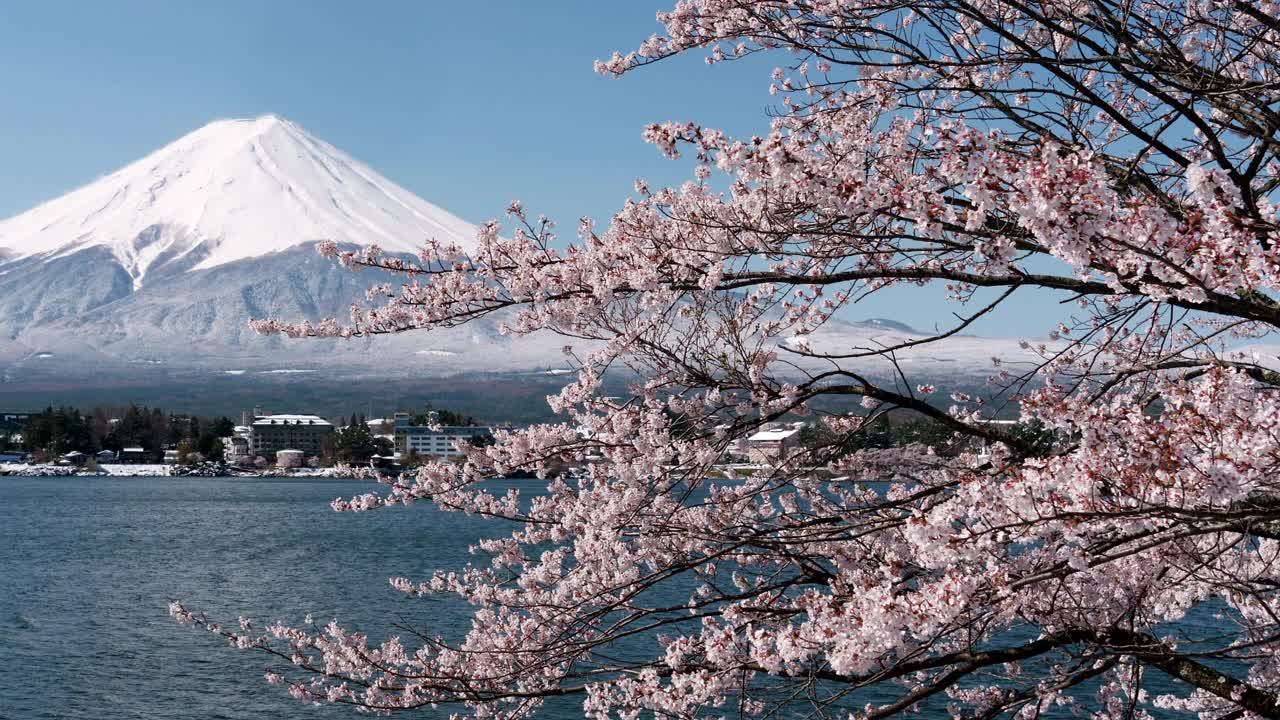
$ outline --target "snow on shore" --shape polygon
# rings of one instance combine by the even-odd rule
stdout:
[[[80,467],[46,464],[0,463],[0,476],[51,477],[150,477],[191,476],[198,477],[203,475],[187,475],[180,466],[160,464],[101,464],[96,470]],[[261,470],[224,472],[223,476],[279,478],[351,478],[351,470],[339,468],[268,468]]]
[[[73,476],[77,475],[90,476],[170,476],[171,465],[155,464],[139,464],[135,465],[113,464],[99,465],[96,471],[81,467],[47,464],[0,463],[0,474],[23,476]]]

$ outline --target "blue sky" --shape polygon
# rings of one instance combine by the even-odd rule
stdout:
[[[16,213],[116,168],[216,118],[278,112],[426,198],[475,223],[499,215],[514,196],[572,229],[581,214],[607,217],[628,194],[637,175],[656,181],[684,179],[688,169],[665,160],[639,138],[644,123],[670,119],[696,119],[737,126],[744,132],[764,126],[769,66],[709,68],[692,56],[619,81],[595,75],[591,62],[615,49],[629,50],[658,28],[653,15],[664,3],[645,0],[457,3],[429,2],[156,2],[132,0],[122,3],[44,2],[10,6],[0,30],[0,80],[7,102],[0,119],[0,154],[8,171],[0,181],[0,216]]]
[[[638,0],[454,3],[427,1],[345,2],[310,0],[91,3],[42,0],[38,3],[8,4],[0,33],[0,83],[6,103],[0,115],[0,218],[16,214],[105,174],[214,119],[274,112],[293,120],[421,196],[475,223],[500,215],[510,199],[521,198],[530,211],[547,213],[570,235],[583,214],[604,220],[621,205],[639,176],[654,184],[681,182],[690,166],[665,160],[639,137],[645,123],[689,119],[744,136],[767,127],[769,71],[777,57],[707,67],[698,56],[683,57],[614,81],[594,74],[591,62],[616,50],[630,50],[659,28],[653,14],[670,3]],[[850,317],[892,316],[923,327],[947,315],[939,294],[913,291],[851,311]],[[985,322],[979,331],[1000,336],[1045,331],[1040,313],[1028,310]]]

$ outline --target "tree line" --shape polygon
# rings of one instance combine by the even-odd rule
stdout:
[[[231,435],[236,424],[226,416],[214,418],[168,412],[161,408],[130,405],[123,407],[96,407],[87,413],[73,407],[48,407],[32,416],[20,433],[20,440],[9,434],[0,439],[0,450],[21,450],[38,456],[53,457],[76,451],[89,454],[104,450],[119,451],[127,447],[140,447],[149,455],[157,458],[167,449],[177,449],[180,456],[218,460],[223,457],[223,448],[220,438]]]

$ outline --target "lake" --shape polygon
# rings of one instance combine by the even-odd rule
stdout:
[[[379,640],[398,622],[459,638],[469,626],[471,608],[456,600],[413,600],[392,589],[386,580],[394,575],[425,580],[435,568],[460,568],[473,557],[467,547],[480,537],[504,534],[504,525],[419,504],[358,514],[335,514],[328,502],[374,489],[373,483],[352,480],[232,478],[40,478],[0,477],[0,720],[145,718],[159,720],[363,717],[347,707],[303,705],[263,679],[264,668],[281,663],[263,654],[235,651],[210,634],[179,625],[168,616],[167,605],[175,597],[227,624],[243,613],[260,622],[278,620],[296,624],[309,612],[321,623],[333,616]],[[541,710],[542,718],[580,717],[580,699],[563,698]],[[544,490],[543,480],[509,480],[493,488],[518,487],[527,498]],[[1211,608],[1196,608],[1191,625],[1214,623]],[[1168,691],[1168,680],[1154,672],[1149,690]],[[926,719],[947,716],[941,706],[924,711]],[[871,689],[858,701],[890,699]],[[448,717],[443,709],[417,716]]]
[[[241,612],[260,621],[283,620],[297,624],[308,611],[319,620],[336,616],[377,636],[403,620],[454,634],[466,630],[467,607],[413,600],[392,589],[386,580],[395,575],[424,579],[435,568],[463,566],[471,557],[466,546],[483,533],[499,534],[503,526],[457,513],[442,513],[424,504],[355,515],[332,512],[328,502],[372,489],[369,482],[313,479],[205,478],[0,478],[0,719],[70,718],[239,719],[358,717],[351,708],[305,706],[262,679],[263,669],[274,662],[265,655],[235,651],[208,634],[178,624],[167,615],[168,600],[178,598],[220,620],[233,622]],[[517,480],[508,483],[534,494],[543,483]]]

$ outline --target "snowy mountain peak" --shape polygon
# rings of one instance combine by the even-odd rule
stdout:
[[[470,246],[475,228],[448,212],[421,199],[292,122],[272,113],[255,118],[218,120],[196,130],[128,166],[25,213],[0,222],[0,264],[20,259],[51,260],[96,247],[108,249],[132,280],[135,289],[158,270],[169,272],[205,269],[325,239],[358,244],[376,243],[391,252],[415,252],[429,237]]]

